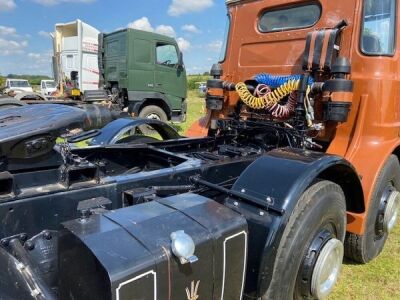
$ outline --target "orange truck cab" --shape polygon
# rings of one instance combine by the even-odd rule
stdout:
[[[188,136],[218,135],[217,122],[235,116],[243,120],[267,120],[279,122],[288,127],[294,127],[308,136],[311,150],[344,157],[354,167],[362,185],[363,196],[359,199],[354,198],[347,202],[347,232],[345,244],[345,255],[361,264],[370,261],[380,253],[391,229],[395,225],[399,203],[400,177],[399,157],[400,153],[400,62],[398,43],[400,36],[398,15],[400,7],[397,0],[332,0],[306,1],[284,0],[226,0],[229,22],[225,53],[219,64],[214,65],[211,74],[214,78],[209,80],[206,98],[207,114],[189,129]]]

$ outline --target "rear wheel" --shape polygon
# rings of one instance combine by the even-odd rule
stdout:
[[[139,116],[140,118],[144,118],[158,120],[163,122],[167,122],[168,118],[166,114],[163,109],[158,106],[154,105],[148,105],[150,106],[146,106],[140,111]],[[153,129],[149,126],[145,125],[142,125],[139,127],[143,134],[147,135],[151,135],[155,133],[155,130]]]
[[[341,269],[344,251],[343,246],[346,224],[346,210],[345,199],[342,189],[337,185],[329,181],[320,181],[308,188],[301,197],[285,229],[278,250],[271,282],[267,292],[261,299],[324,299],[330,294],[338,278]]]
[[[364,235],[360,235],[348,233],[346,237],[345,248],[345,256],[359,263],[367,263],[379,255],[383,248],[390,232],[396,223],[400,204],[400,174],[400,166],[398,158],[392,154],[386,162],[380,173],[376,182],[372,198],[369,207],[366,225],[366,230]]]

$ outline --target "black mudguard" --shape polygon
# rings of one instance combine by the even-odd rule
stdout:
[[[177,139],[181,137],[177,131],[174,128],[167,124],[158,120],[150,119],[140,119],[122,118],[114,121],[105,126],[101,131],[99,135],[95,136],[89,145],[108,145],[116,143],[115,138],[119,136],[123,132],[137,128],[142,125],[149,125],[165,140]]]
[[[249,245],[247,275],[245,293],[252,296],[261,297],[267,290],[271,280],[278,248],[285,227],[300,197],[307,188],[318,179],[331,180],[341,185],[348,184],[344,188],[345,194],[352,194],[352,201],[357,198],[362,202],[363,196],[361,184],[354,168],[343,158],[336,156],[304,150],[286,149],[277,149],[254,161],[241,175],[232,188],[233,190],[264,201],[268,206],[264,210],[248,203],[230,199],[226,205],[246,216],[249,226]]]

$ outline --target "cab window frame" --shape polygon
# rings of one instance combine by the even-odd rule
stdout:
[[[155,61],[156,65],[173,69],[175,69],[178,67],[179,63],[179,51],[180,51],[175,44],[166,42],[156,42],[155,53]],[[177,56],[177,62],[174,64],[169,65],[161,63],[158,62],[158,55],[157,48],[161,46],[170,46],[174,48]]]
[[[223,43],[221,50],[220,56],[218,60],[219,63],[223,63],[226,61],[228,50],[228,48],[231,36],[232,22],[232,17],[230,13],[227,13],[227,15],[226,26],[224,35],[225,40]]]
[[[323,8],[319,1],[312,1],[308,2],[299,4],[294,4],[283,6],[272,8],[266,8],[261,11],[258,16],[257,21],[257,29],[260,33],[264,34],[282,32],[291,31],[295,30],[311,28],[313,27],[320,21],[323,14]],[[278,29],[268,30],[263,30],[261,26],[261,21],[264,16],[268,13],[276,12],[277,11],[286,10],[303,7],[307,7],[308,6],[314,6],[318,7],[319,11],[319,14],[315,21],[312,24],[303,26],[287,27],[282,28]]]
[[[392,53],[379,52],[373,52],[375,53],[365,51],[363,47],[363,41],[365,25],[365,16],[366,4],[367,0],[363,0],[362,4],[361,15],[361,21],[359,43],[359,50],[364,56],[375,57],[393,57],[396,55],[397,49],[397,32],[398,18],[397,14],[398,4],[398,0],[392,0],[395,1],[394,8],[393,17],[394,15],[393,26],[393,49]]]

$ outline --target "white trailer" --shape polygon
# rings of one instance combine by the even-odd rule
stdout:
[[[53,47],[54,49],[53,64],[54,79],[59,83],[65,83],[65,80],[71,80],[71,71],[78,71],[78,87],[82,93],[87,90],[97,90],[99,81],[98,54],[98,35],[100,32],[95,28],[85,23],[78,19],[78,20],[68,23],[60,23],[55,25],[55,31],[53,35]]]

